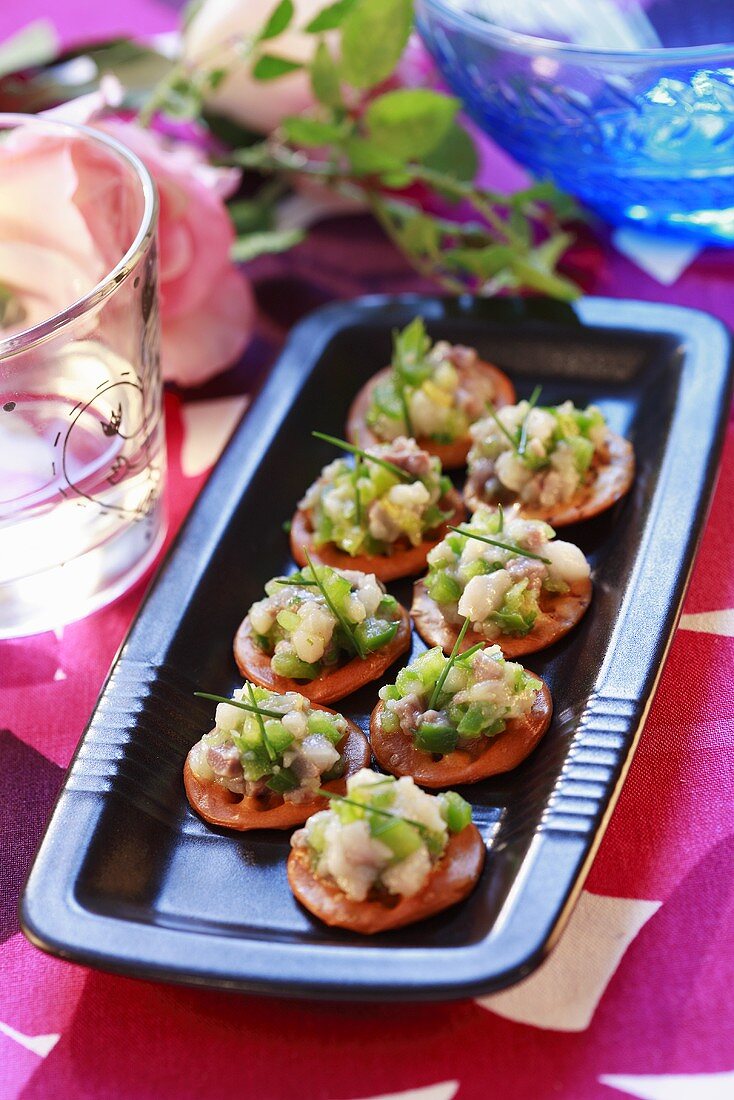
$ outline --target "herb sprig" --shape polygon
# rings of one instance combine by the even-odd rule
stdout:
[[[237,200],[237,213],[244,232],[234,244],[234,254],[244,260],[265,251],[281,251],[303,239],[301,231],[278,229],[276,214],[279,185],[304,176],[365,205],[387,235],[420,274],[437,280],[447,291],[488,296],[506,290],[529,290],[569,301],[579,296],[579,288],[556,269],[573,238],[562,222],[580,215],[573,201],[548,182],[536,183],[512,195],[503,195],[475,183],[479,159],[473,139],[457,119],[461,103],[456,97],[428,88],[389,87],[414,26],[414,0],[328,0],[298,32],[313,37],[314,47],[307,59],[294,59],[281,36],[292,32],[299,14],[293,0],[278,0],[259,30],[234,34],[192,59],[184,52],[148,97],[139,117],[146,125],[158,111],[180,121],[206,117],[205,100],[225,83],[233,71],[245,69],[256,82],[271,82],[300,70],[309,78],[315,106],[309,113],[287,117],[267,140],[234,149],[227,161],[275,177],[275,190],[267,183],[249,200]],[[432,214],[401,194],[416,183],[450,203],[464,206],[459,219]]]
[[[352,626],[337,608],[328,593],[325,586],[319,577],[308,550],[304,548],[306,559],[321,593],[329,609],[340,624],[355,653],[363,660],[366,655],[365,650]]]
[[[513,450],[517,451],[518,447],[518,439],[509,430],[500,419],[497,411],[493,403],[488,401],[486,405],[487,410],[497,426],[508,441]]]
[[[440,696],[445,682],[451,669],[457,658],[459,650],[470,624],[470,618],[466,617],[455,642],[447,662],[438,680],[435,685],[429,701],[428,710],[434,710]]]
[[[524,548],[516,544],[507,543],[493,538],[489,536],[483,535],[465,528],[448,525],[449,529],[460,534],[499,548],[520,556],[526,557],[543,562],[545,564],[552,564],[551,560]]]
[[[278,584],[284,586],[300,587],[301,586],[317,587],[317,581],[310,581],[304,578],[293,577],[274,578],[273,581]]]
[[[276,761],[278,757],[269,740],[265,727],[263,716],[258,709],[252,685],[248,680],[247,685],[248,693],[251,701],[253,712],[255,713],[262,740],[271,763]]]
[[[256,703],[248,704],[238,700],[214,694],[197,691],[193,693],[195,697],[201,698],[220,703],[225,703],[235,707],[257,715],[264,716],[269,718],[282,719],[284,713],[271,710],[258,706]]]
[[[332,801],[337,801],[386,818],[402,822],[416,828],[426,840],[430,839],[435,843],[435,833],[422,823],[382,808],[363,803],[320,787],[316,793]],[[373,784],[377,787],[382,784]]]
[[[373,455],[362,449],[341,439],[314,430],[311,434],[316,438],[329,443],[343,450],[382,467],[405,482],[412,482],[416,479],[396,465],[388,461]]]
[[[537,385],[534,390],[528,402],[528,407],[522,422],[519,439],[517,446],[517,453],[520,458],[524,455],[527,445],[527,441],[528,425],[530,414],[535,406],[542,392],[542,386]]]

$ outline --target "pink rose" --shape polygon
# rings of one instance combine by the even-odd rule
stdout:
[[[105,262],[83,214],[76,204],[80,159],[84,154],[82,146],[63,137],[55,137],[24,129],[15,131],[0,146],[0,286],[12,296],[14,306],[3,328],[2,336],[36,325],[59,312],[90,291],[105,274]]]
[[[254,325],[255,305],[248,281],[232,262],[229,255],[235,232],[223,201],[238,184],[237,170],[212,168],[195,147],[166,139],[129,121],[103,120],[93,125],[119,140],[139,156],[155,180],[160,197],[159,244],[163,378],[184,385],[197,385],[233,363],[247,345]]]

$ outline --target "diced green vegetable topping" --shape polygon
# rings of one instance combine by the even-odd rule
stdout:
[[[300,505],[309,511],[316,547],[331,543],[352,556],[362,555],[375,556],[390,554],[395,543],[406,542],[419,546],[427,532],[440,525],[447,516],[439,504],[449,485],[443,478],[439,459],[428,455],[411,440],[399,440],[399,453],[388,444],[364,450],[320,433],[312,433],[323,439],[337,443],[362,458],[358,474],[350,460],[341,457],[325,467],[320,478],[311,486]],[[400,463],[420,473],[409,472]]]
[[[441,793],[438,797],[441,804],[441,813],[451,833],[458,833],[471,823],[472,813],[470,804],[454,791],[447,791]]]
[[[505,660],[498,646],[485,647],[479,644],[460,654],[457,647],[448,659],[438,647],[425,652],[398,673],[395,683],[381,688],[379,694],[383,703],[379,720],[383,732],[392,736],[401,732],[411,737],[416,749],[435,755],[445,755],[459,748],[468,748],[476,739],[494,737],[504,730],[508,721],[521,717],[532,708],[538,684],[520,665]],[[397,712],[395,708],[406,697],[411,697],[411,708]]]
[[[340,715],[316,709],[301,696],[295,693],[282,694],[245,682],[243,689],[232,698],[201,693],[196,694],[220,703],[215,729],[201,740],[208,753],[210,746],[221,754],[225,752],[228,768],[231,763],[231,752],[234,747],[238,755],[244,781],[255,783],[262,779],[270,790],[283,795],[300,787],[299,773],[291,765],[300,757],[312,750],[304,742],[309,735],[319,735],[327,739],[337,750],[347,732],[346,722]],[[340,755],[321,776],[321,782],[340,777],[344,768],[344,757]],[[222,773],[227,778],[238,778],[230,771]]]
[[[442,345],[433,348],[421,317],[416,317],[401,331],[393,332],[393,349],[390,374],[374,387],[366,418],[367,423],[379,439],[390,440],[400,434],[429,439],[436,443],[449,443],[468,434],[469,419],[458,403],[459,374],[449,358],[450,347]]]
[[[322,564],[310,565],[291,578],[275,578],[266,585],[266,598],[252,605],[248,614],[253,642],[271,657],[271,668],[277,675],[296,680],[311,681],[321,674],[354,657],[363,658],[388,644],[399,630],[401,610],[396,600],[385,593],[374,576],[360,573],[348,575]]]

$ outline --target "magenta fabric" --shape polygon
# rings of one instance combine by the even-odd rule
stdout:
[[[212,1100],[234,1087],[238,1096],[338,1100],[405,1095],[405,1100],[539,1100],[598,1100],[615,1096],[721,1098],[734,1094],[734,823],[734,547],[729,538],[734,500],[734,426],[730,425],[716,494],[679,629],[631,771],[568,931],[548,963],[512,997],[434,1005],[333,1005],[202,992],[121,978],[51,959],[33,948],[18,930],[16,907],[21,886],[59,785],[113,657],[142,597],[144,582],[110,607],[55,634],[0,644],[0,1094],[2,1098]],[[189,402],[249,392],[272,362],[287,331],[300,316],[329,300],[368,292],[426,289],[366,218],[325,222],[294,252],[251,264],[259,306],[258,333],[240,365],[197,393],[167,396],[171,533],[176,530],[205,481],[207,470],[186,477],[181,462]],[[734,254],[707,249],[671,288],[661,286],[616,252],[606,238],[587,236],[574,250],[571,267],[591,293],[666,301],[703,308],[732,323]],[[100,5],[97,0],[28,0],[0,7],[0,37],[50,9],[65,42],[89,33],[160,31],[174,25],[175,13],[152,0]]]

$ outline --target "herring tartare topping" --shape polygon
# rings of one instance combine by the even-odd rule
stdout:
[[[366,418],[367,425],[379,439],[389,441],[401,435],[411,436],[439,443],[448,443],[467,436],[470,424],[483,415],[486,405],[494,396],[494,385],[491,378],[467,373],[479,360],[475,349],[440,341],[432,344],[421,318],[417,316],[404,330],[393,334],[393,352],[390,373],[374,387]]]
[[[428,555],[429,570],[425,583],[429,595],[439,605],[446,622],[459,625],[468,617],[474,631],[490,639],[505,635],[522,637],[531,631],[540,612],[539,602],[543,594],[566,594],[572,586],[589,578],[590,566],[580,549],[573,544],[555,539],[554,529],[542,521],[523,519],[515,506],[506,511],[481,504],[469,522],[450,532]]]
[[[356,901],[389,896],[412,897],[420,893],[444,853],[451,834],[461,832],[471,821],[471,808],[457,793],[449,791],[435,797],[421,790],[409,776],[396,779],[363,768],[347,780],[346,796],[332,796],[329,809],[315,814],[291,837],[292,848],[308,853],[314,874],[338,887],[349,898]]]
[[[272,793],[282,796],[284,801],[298,803],[313,800],[323,783],[340,777],[344,769],[344,759],[337,748],[347,733],[347,722],[342,716],[316,708],[303,696],[295,692],[279,693],[246,682],[241,689],[235,690],[231,701],[221,701],[217,707],[215,728],[195,745],[188,759],[192,772],[201,782],[212,782],[236,794],[265,799]]]
[[[272,578],[265,586],[266,598],[253,604],[248,614],[253,640],[261,650],[271,656],[271,669],[279,676],[308,681],[348,660],[374,652],[392,641],[398,630],[401,618],[399,605],[374,575],[352,570],[343,570],[315,564],[287,577]]]
[[[469,473],[467,487],[479,497],[493,501],[514,500],[533,507],[549,507],[571,500],[584,483],[595,462],[604,461],[608,451],[609,430],[601,411],[592,405],[580,410],[569,400],[558,406],[536,407],[531,399],[495,410],[471,427],[473,444],[469,453]]]
[[[505,660],[499,645],[484,647],[481,643],[461,654],[456,650],[447,658],[438,646],[425,652],[399,672],[394,684],[382,687],[378,693],[383,702],[378,721],[385,734],[401,733],[412,739],[415,748],[438,756],[478,746],[480,738],[491,738],[504,731],[508,722],[526,716],[534,706],[540,683],[519,664]]]
[[[420,448],[414,440],[400,436],[388,444],[373,446],[358,454],[355,462],[346,458],[338,458],[324,468],[298,506],[310,514],[315,546],[334,544],[352,556],[388,554],[394,543],[402,540],[418,547],[428,532],[439,526],[448,515],[440,509],[440,501],[452,486],[450,480],[442,475],[441,461]]]

